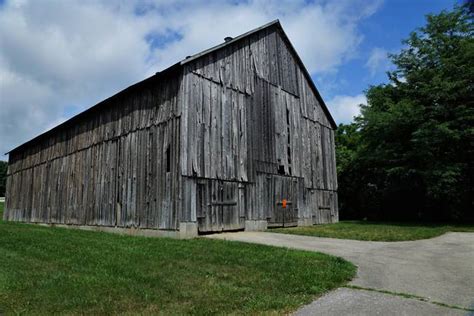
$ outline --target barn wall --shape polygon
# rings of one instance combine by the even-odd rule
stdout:
[[[245,201],[247,219],[273,221],[272,216],[276,216],[278,192],[291,185],[274,175],[280,174],[293,179],[295,189],[286,193],[293,199],[291,208],[297,211],[296,219],[289,215],[286,221],[308,220],[317,223],[333,222],[338,220],[336,175],[334,149],[334,131],[306,77],[278,28],[268,28],[199,58],[184,65],[183,86],[183,127],[182,131],[181,170],[189,191],[196,192],[198,178],[238,182],[244,189],[240,191]],[[192,194],[182,193],[185,200],[187,218],[191,221],[198,219],[199,201],[191,200]]]
[[[4,218],[9,220],[48,223],[170,229],[176,229],[178,221],[180,174],[178,161],[181,125],[179,115],[178,97],[179,81],[175,80],[151,80],[130,92],[111,98],[98,109],[68,127],[64,127],[42,140],[10,154],[6,207]]]
[[[241,229],[246,225],[245,220],[266,221],[270,226],[334,222],[338,219],[334,146],[334,131],[307,77],[278,27],[274,26],[259,31],[213,52],[183,64],[182,74],[149,80],[89,111],[67,127],[58,128],[50,135],[10,153],[5,219],[11,220],[65,224],[150,228],[177,230],[180,222],[198,223],[202,232]],[[279,202],[285,198],[291,203],[284,210]]]

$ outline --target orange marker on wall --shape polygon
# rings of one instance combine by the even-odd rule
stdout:
[[[288,200],[284,199],[282,201],[282,208],[286,208],[287,206],[287,201]]]

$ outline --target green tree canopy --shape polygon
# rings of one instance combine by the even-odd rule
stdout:
[[[427,25],[413,32],[404,42],[405,48],[390,57],[396,69],[388,73],[389,83],[370,87],[367,91],[367,105],[361,106],[361,114],[352,125],[342,127],[342,132],[338,133],[337,153],[341,196],[341,215],[384,219],[427,219],[460,220],[474,217],[472,181],[473,177],[474,113],[474,32],[473,17],[465,7],[456,7],[450,12],[444,11],[437,15],[427,15]],[[352,143],[348,148],[348,143],[355,140],[357,144]]]

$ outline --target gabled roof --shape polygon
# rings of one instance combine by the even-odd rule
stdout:
[[[296,61],[299,65],[311,88],[319,101],[322,108],[333,128],[336,129],[337,125],[334,120],[314,83],[310,74],[306,68],[291,42],[288,37],[284,31],[280,21],[277,19],[273,21],[252,30],[236,37],[231,40],[225,42],[215,46],[196,54],[189,57],[181,61],[179,65],[183,65],[206,55],[221,49],[227,46],[237,42],[247,37],[264,29],[269,28],[273,26],[278,28],[281,33],[283,39],[287,44]]]
[[[110,97],[85,110],[62,123],[39,135],[7,152],[7,154],[38,141],[48,136],[61,129],[69,126],[79,120],[95,112],[108,104],[111,100],[124,95],[156,79],[176,74],[185,64],[228,46],[262,30],[272,27],[276,27],[281,33],[282,37],[287,44],[296,61],[299,65],[311,88],[315,94],[322,108],[333,128],[336,130],[337,126],[326,105],[314,83],[310,75],[282,27],[280,22],[278,19],[273,21],[238,36],[230,40],[205,50],[201,52],[186,58],[146,79],[143,80],[130,86]]]

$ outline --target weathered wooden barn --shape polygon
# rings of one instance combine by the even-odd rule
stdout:
[[[278,21],[265,25],[186,59],[122,91],[9,152],[5,220],[87,227],[106,230],[136,231],[185,237],[203,233],[244,229],[258,230],[270,227],[320,224],[338,221],[337,185],[334,140],[335,123],[311,78]]]

